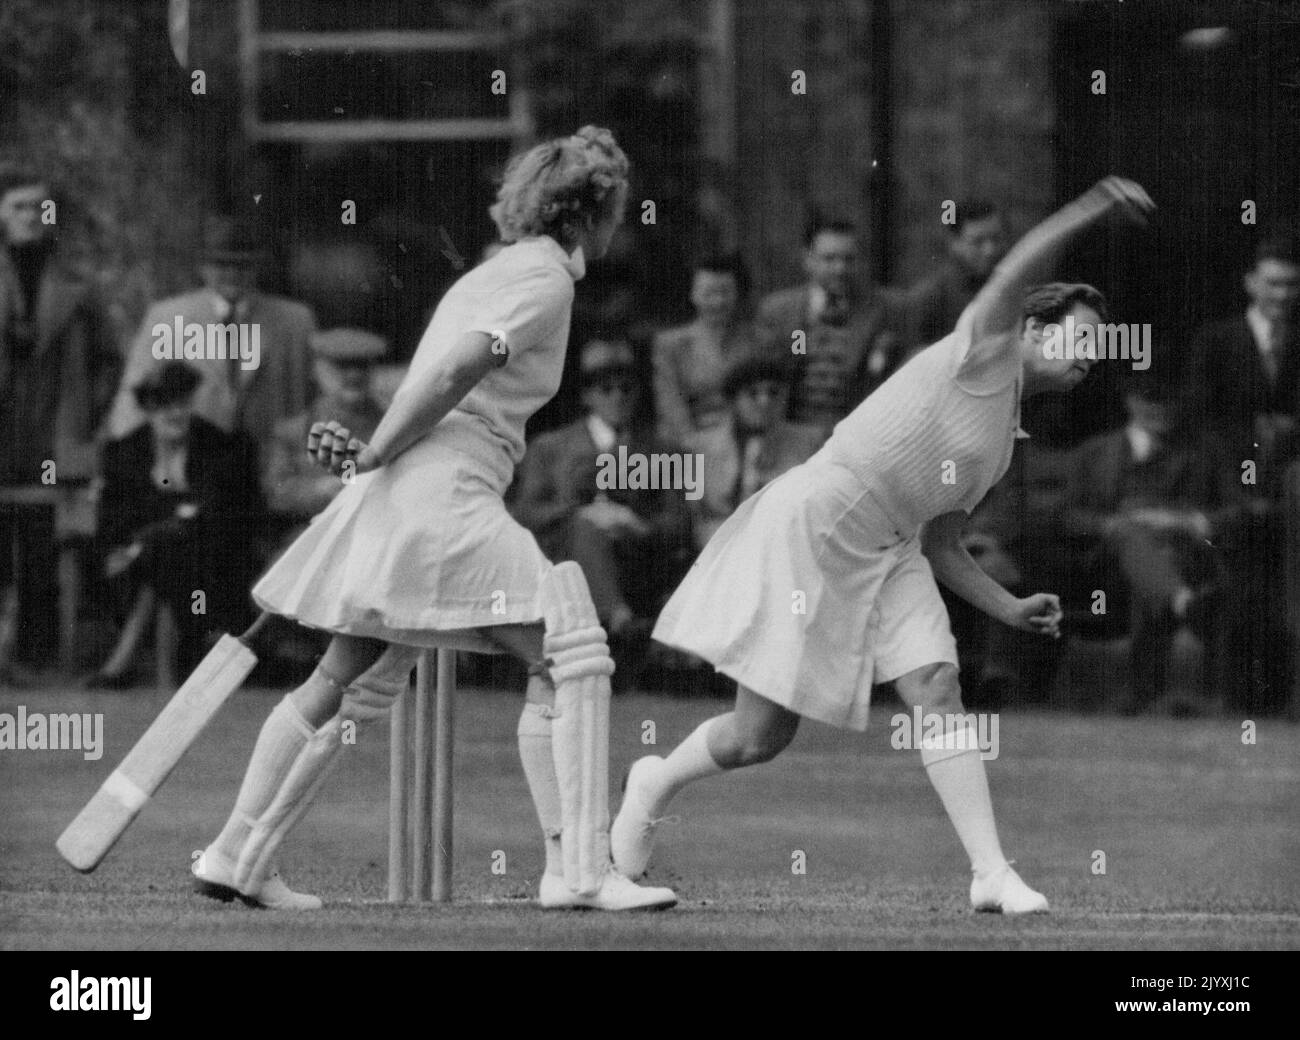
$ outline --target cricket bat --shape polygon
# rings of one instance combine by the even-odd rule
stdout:
[[[270,616],[263,613],[242,637],[222,636],[84,808],[57,839],[56,846],[61,855],[77,870],[87,874],[96,868],[147,803],[228,697],[242,684],[258,661],[247,644]]]

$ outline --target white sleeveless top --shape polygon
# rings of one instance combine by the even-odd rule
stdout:
[[[848,468],[872,490],[874,499],[901,530],[912,533],[937,516],[960,509],[970,513],[1008,469],[1018,430],[1022,364],[1019,351],[1010,344],[996,357],[971,360],[973,315],[968,307],[953,332],[910,360],[838,424],[824,449],[831,459]]]

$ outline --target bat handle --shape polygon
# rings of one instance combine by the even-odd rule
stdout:
[[[251,642],[272,617],[270,613],[263,611],[244,633],[238,637],[240,642],[247,646],[251,645]]]

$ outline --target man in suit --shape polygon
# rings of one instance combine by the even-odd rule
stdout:
[[[90,480],[94,472],[95,434],[116,386],[120,363],[95,296],[85,279],[60,260],[56,237],[58,209],[48,181],[37,172],[11,166],[0,169],[0,397],[0,485],[27,486],[55,481],[64,486]],[[53,509],[32,507],[13,513],[0,513],[0,588],[15,586],[18,596],[15,659],[35,665],[53,658],[57,639],[56,536]]]
[[[953,330],[960,315],[987,280],[1009,247],[1005,220],[1000,210],[988,201],[972,199],[959,202],[953,223],[946,226],[950,234],[946,256],[938,268],[908,289],[902,302],[907,315],[907,339],[910,347],[924,347],[936,342]]]
[[[204,287],[156,303],[149,309],[128,352],[124,377],[111,413],[109,429],[112,436],[121,438],[145,421],[131,389],[158,361],[154,347],[160,340],[155,327],[195,326],[224,335],[222,330],[237,329],[241,357],[186,359],[202,377],[193,399],[196,415],[228,432],[239,430],[261,438],[279,421],[308,407],[313,393],[310,340],[316,322],[310,309],[303,304],[256,291],[256,268],[263,256],[250,225],[222,216],[206,221],[201,271]],[[254,355],[249,342],[255,325],[258,345],[255,364],[245,359]]]
[[[1063,526],[1078,559],[1086,560],[1084,586],[1106,593],[1106,613],[1127,610],[1131,637],[1131,686],[1121,704],[1132,713],[1164,692],[1173,638],[1180,625],[1191,625],[1206,647],[1207,663],[1215,662],[1222,635],[1228,556],[1218,543],[1231,538],[1248,508],[1234,466],[1227,462],[1214,436],[1202,436],[1191,423],[1181,421],[1173,391],[1149,379],[1135,382],[1125,398],[1129,421],[1122,429],[1090,439],[1081,446],[1066,488]],[[1216,686],[1223,678],[1207,667],[1207,686]],[[1209,691],[1216,701],[1227,693],[1221,688]]]
[[[691,442],[691,449],[704,457],[703,495],[691,504],[693,533],[697,550],[702,550],[707,541],[744,500],[783,473],[811,457],[826,439],[820,427],[791,423],[784,418],[788,395],[788,368],[771,358],[752,356],[732,359],[721,387],[729,406],[728,415],[720,425],[699,432]]]
[[[1287,475],[1300,453],[1300,256],[1295,233],[1266,237],[1257,247],[1254,266],[1242,279],[1249,302],[1243,314],[1208,325],[1192,340],[1189,392],[1195,394],[1203,421],[1226,441],[1234,464],[1250,497],[1251,513],[1233,546],[1239,580],[1234,586],[1235,599],[1228,611],[1232,665],[1248,702],[1261,710],[1281,707],[1300,675],[1287,675],[1289,659],[1296,660],[1300,621],[1294,614],[1300,594],[1288,584],[1287,545],[1300,521],[1287,506]],[[1251,462],[1254,473],[1243,472],[1244,463]]]
[[[388,353],[384,338],[359,328],[339,328],[312,334],[311,345],[315,356],[314,373],[320,392],[308,408],[276,424],[269,445],[263,479],[266,498],[271,512],[294,528],[303,524],[327,506],[343,485],[337,477],[321,469],[304,450],[312,422],[335,419],[354,432],[357,437],[368,441],[382,418],[384,410],[371,391],[372,367]]]
[[[518,521],[534,533],[543,552],[554,562],[573,559],[583,567],[599,617],[615,643],[633,644],[649,633],[649,622],[690,563],[690,523],[684,489],[597,488],[600,457],[626,447],[628,455],[665,453],[672,449],[634,423],[637,400],[633,352],[625,342],[590,341],[581,350],[579,360],[585,416],[563,427],[537,436],[529,445],[521,466],[511,507]]]
[[[186,672],[197,663],[212,632],[239,630],[252,618],[248,587],[260,564],[259,546],[265,513],[258,477],[256,442],[243,433],[227,433],[195,414],[194,397],[202,376],[183,360],[157,363],[131,390],[147,421],[126,437],[104,446],[98,541],[104,558],[104,573],[129,600],[145,584],[170,608],[180,631],[181,666]],[[110,686],[125,676],[100,676]]]
[[[1287,459],[1295,454],[1297,421],[1300,416],[1300,329],[1296,320],[1300,295],[1300,255],[1294,235],[1267,238],[1258,245],[1254,267],[1242,277],[1249,303],[1242,314],[1206,325],[1193,339],[1190,351],[1190,391],[1200,403],[1205,421],[1222,436],[1230,450],[1257,463],[1261,483],[1274,478]]]
[[[816,219],[808,226],[803,264],[808,277],[807,283],[770,294],[758,307],[757,322],[764,345],[773,355],[790,359],[793,373],[788,418],[796,422],[818,426],[827,432],[893,372],[902,359],[904,312],[895,293],[865,284],[859,277],[859,252],[856,227],[844,221]]]

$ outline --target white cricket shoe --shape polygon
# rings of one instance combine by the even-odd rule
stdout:
[[[576,909],[582,906],[579,897],[569,888],[562,875],[546,872],[543,876],[539,885],[538,896],[538,904],[543,909]]]
[[[614,864],[627,878],[639,878],[645,873],[654,847],[655,833],[660,823],[669,817],[652,818],[647,809],[647,789],[651,783],[651,775],[665,760],[659,756],[646,756],[633,763],[627,775],[622,805],[610,831],[611,853]]]
[[[1049,908],[1046,897],[1030,888],[1008,863],[984,875],[975,875],[972,880],[970,895],[973,908],[977,911],[998,912],[1008,915],[1048,912]]]
[[[287,911],[309,911],[322,909],[323,902],[321,898],[313,894],[297,892],[289,888],[277,870],[268,877],[257,892],[253,894],[245,893],[240,894],[246,903],[268,909]]]
[[[234,864],[210,847],[192,863],[191,871],[195,878],[194,890],[200,894],[226,903],[238,897],[246,905],[274,910],[307,911],[320,909],[324,903],[318,896],[292,891],[283,880],[278,871],[274,871],[256,891],[244,892],[234,885]]]
[[[590,909],[612,911],[668,909],[677,903],[677,896],[670,888],[642,886],[629,880],[611,865],[607,870],[599,888],[594,894],[585,896],[573,892],[565,882],[563,876],[549,873],[544,874],[539,887],[538,903],[544,909]]]

